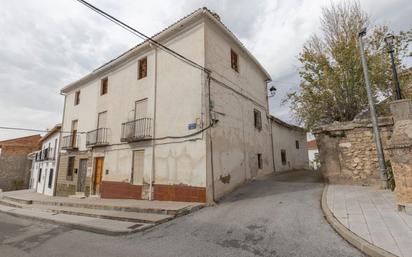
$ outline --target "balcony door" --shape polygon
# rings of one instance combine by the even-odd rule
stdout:
[[[77,143],[77,134],[78,124],[78,120],[73,120],[72,123],[72,130],[71,128],[72,133],[71,144],[72,147],[76,147]]]
[[[136,101],[135,106],[135,113],[134,132],[134,137],[140,137],[140,135],[144,135],[145,126],[146,122],[145,122],[144,118],[147,118],[147,99],[143,99],[143,100]]]
[[[97,129],[98,129],[96,132],[96,143],[103,143],[105,140],[105,133],[104,128],[107,128],[107,111],[103,111],[105,112],[101,112],[98,114]]]

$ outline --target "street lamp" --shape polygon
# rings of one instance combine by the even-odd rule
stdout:
[[[388,49],[388,53],[390,54],[392,66],[394,80],[395,84],[396,94],[396,100],[398,100],[402,99],[402,98],[399,81],[398,78],[396,67],[394,59],[394,48],[393,50],[394,38],[395,38],[393,34],[390,33],[386,34],[386,35],[384,39],[386,44],[387,44]]]
[[[275,96],[277,89],[273,86],[271,86],[269,90],[270,94],[270,98],[271,97]]]

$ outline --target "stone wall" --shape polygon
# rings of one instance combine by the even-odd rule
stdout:
[[[80,159],[87,159],[88,169],[91,169],[92,162],[90,157],[90,153],[87,151],[77,151],[79,152],[63,153],[60,154],[59,164],[59,168],[57,176],[56,189],[56,196],[67,196],[76,194],[77,190],[79,169]],[[67,177],[68,163],[68,157],[75,157],[74,168],[73,172],[72,177]],[[91,174],[86,174],[85,183],[85,192],[84,192],[86,196],[90,195],[91,185]]]
[[[408,99],[394,101],[390,104],[391,108],[391,112],[395,122],[394,130],[389,145],[390,157],[396,185],[395,190],[397,204],[401,206],[412,203],[412,100]]]
[[[324,177],[329,183],[336,184],[375,185],[379,185],[380,172],[375,144],[373,136],[372,125],[369,120],[357,120],[357,121],[337,123],[338,122],[320,127],[312,131],[315,135],[319,150],[319,156],[321,164],[321,171]],[[385,158],[389,160],[389,152],[386,150],[392,134],[393,126],[393,119],[390,117],[383,117],[379,119],[380,133],[385,154]]]

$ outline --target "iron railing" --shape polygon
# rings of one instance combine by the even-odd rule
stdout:
[[[39,151],[35,154],[35,159],[36,161],[53,160],[55,159],[55,152],[53,148],[49,147],[50,148],[45,148]]]
[[[86,139],[86,146],[93,146],[102,145],[106,145],[110,142],[108,142],[109,129],[107,128],[100,128],[87,132]]]
[[[152,127],[152,119],[150,118],[142,118],[132,121],[126,122],[122,124],[122,128],[121,141],[124,142],[132,142],[139,141],[151,138],[152,136],[151,125]]]
[[[73,134],[66,136],[62,137],[61,148],[64,150],[74,150],[78,149],[79,141],[80,138],[79,135],[71,133]]]

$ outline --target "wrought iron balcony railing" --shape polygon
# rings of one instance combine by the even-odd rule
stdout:
[[[124,142],[134,142],[149,139],[152,137],[152,133],[151,129],[152,123],[152,119],[150,118],[141,118],[133,121],[122,123],[122,128],[121,141]]]
[[[49,147],[50,148],[45,148],[41,150],[36,153],[35,158],[36,161],[53,160],[55,159],[55,152],[53,148]]]
[[[74,150],[78,149],[79,141],[80,138],[78,134],[77,136],[77,133],[73,133],[70,135],[62,137],[61,148],[64,150]]]
[[[108,141],[109,133],[109,129],[107,128],[100,128],[98,129],[97,129],[87,132],[86,139],[86,146],[90,147],[95,146],[107,145],[109,140]]]

